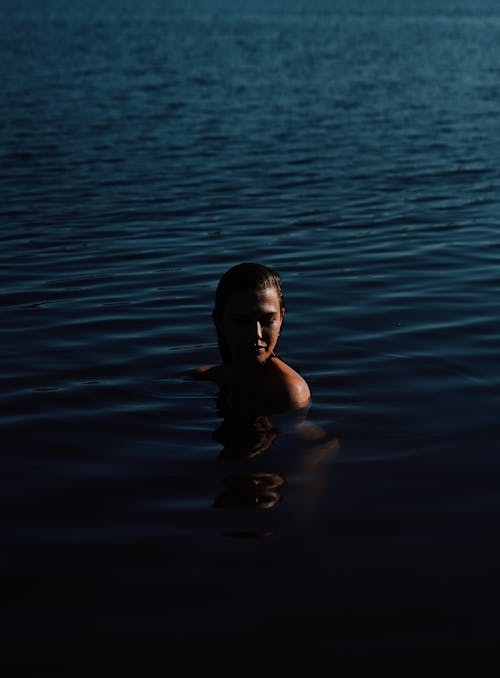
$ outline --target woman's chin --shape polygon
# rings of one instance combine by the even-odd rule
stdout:
[[[238,358],[234,363],[242,367],[248,367],[261,365],[266,362],[270,355],[269,351],[263,349],[247,352],[246,352],[238,356]]]

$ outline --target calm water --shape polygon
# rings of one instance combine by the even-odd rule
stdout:
[[[276,675],[301,665],[317,676],[319,663],[329,675],[342,665],[389,663],[406,675],[415,666],[422,675],[484,675],[498,665],[499,390],[500,196],[500,8],[496,1],[228,1],[2,1],[0,7],[1,352],[1,393],[4,608],[8,626],[3,654],[14,676],[24,667],[52,675],[168,675],[173,671]],[[215,283],[230,264],[257,260],[277,268],[284,279],[288,310],[280,353],[308,379],[314,396],[307,420],[323,437],[306,439],[289,418],[277,417],[249,433],[219,418],[214,386],[185,378],[186,369],[218,359],[210,315]],[[267,451],[251,457],[226,458],[220,426],[240,443],[251,436],[268,441]]]

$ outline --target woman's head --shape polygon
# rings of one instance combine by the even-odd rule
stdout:
[[[263,363],[272,355],[281,329],[285,308],[280,276],[277,272],[263,265],[254,263],[241,263],[228,270],[222,277],[217,287],[212,317],[216,327],[220,352],[224,364],[241,363]]]

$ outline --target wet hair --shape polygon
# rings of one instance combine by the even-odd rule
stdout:
[[[277,291],[281,309],[285,307],[280,275],[271,268],[255,263],[245,262],[236,265],[231,268],[223,275],[218,284],[216,291],[214,308],[212,314],[212,318],[216,327],[220,354],[224,364],[231,364],[230,350],[222,334],[219,329],[219,325],[222,320],[225,307],[230,296],[243,292],[273,288]]]

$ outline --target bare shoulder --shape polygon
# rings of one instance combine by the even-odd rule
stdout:
[[[279,390],[279,397],[283,404],[288,409],[294,409],[306,406],[310,402],[311,396],[310,389],[305,379],[290,366],[277,357],[272,360],[273,380]]]
[[[205,365],[195,369],[190,372],[190,376],[196,379],[209,381],[213,381],[219,384],[221,383],[223,375],[222,372],[222,366],[214,365]]]

